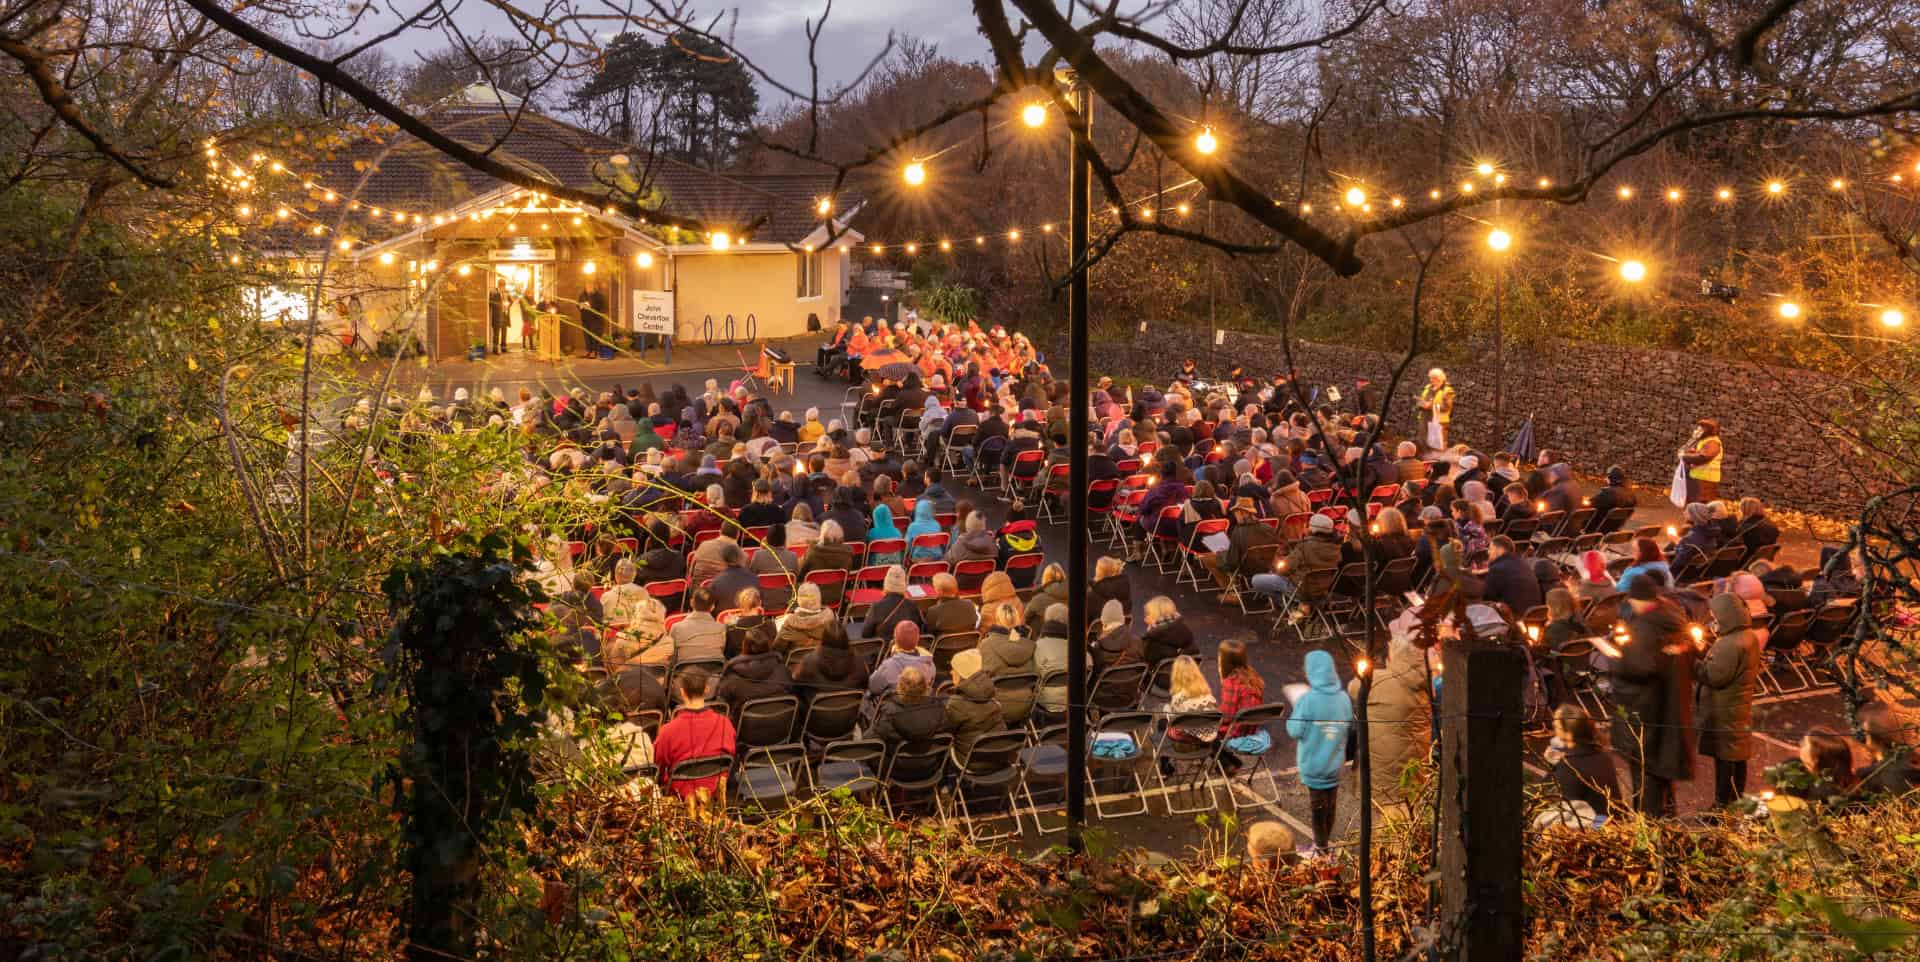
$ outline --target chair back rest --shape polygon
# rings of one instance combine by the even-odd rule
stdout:
[[[1189,711],[1174,714],[1167,720],[1167,732],[1178,732],[1196,739],[1200,739],[1219,731],[1224,716],[1218,711]]]
[[[1008,725],[1024,725],[1036,700],[1039,681],[1037,674],[1030,672],[1013,672],[995,678],[996,698],[1003,710],[1003,716]]]
[[[814,695],[808,707],[803,729],[806,737],[822,741],[831,741],[844,737],[852,732],[859,719],[866,693],[856,689],[824,691]]]
[[[830,743],[822,750],[821,763],[838,762],[852,762],[860,764],[877,774],[884,763],[886,748],[884,743],[876,739],[842,739]]]
[[[1095,706],[1104,709],[1120,709],[1134,707],[1150,666],[1135,662],[1110,666],[1100,673],[1094,684],[1090,699]]]
[[[955,763],[968,775],[987,775],[1000,773],[1018,764],[1021,750],[1026,747],[1026,733],[1022,731],[1000,731],[979,736],[964,759],[956,759]]]
[[[949,544],[952,536],[944,531],[917,535],[911,540],[911,545],[914,549],[927,548],[945,549]]]
[[[1030,569],[1039,568],[1044,562],[1044,555],[1037,551],[1018,554],[1010,556],[1004,570],[1010,573]]]
[[[887,764],[885,779],[893,784],[921,784],[938,781],[945,776],[953,739],[951,735],[942,733],[924,741],[906,743],[896,748]]]
[[[686,759],[674,765],[669,775],[671,781],[692,781],[725,774],[731,770],[734,760],[733,755],[717,754]]]
[[[961,631],[940,635],[933,641],[932,656],[936,672],[943,673],[950,672],[952,660],[958,653],[976,648],[980,638],[980,633],[976,631]]]
[[[754,699],[739,707],[736,722],[736,742],[743,746],[759,746],[785,743],[790,739],[799,708],[798,697],[788,695]]]

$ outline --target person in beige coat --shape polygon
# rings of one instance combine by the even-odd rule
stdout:
[[[1697,686],[1695,720],[1699,730],[1699,753],[1714,759],[1715,806],[1731,805],[1744,795],[1748,762],[1751,756],[1753,702],[1762,661],[1762,636],[1752,627],[1748,603],[1732,593],[1721,593],[1710,601],[1717,635],[1706,650],[1695,673]]]
[[[1411,793],[1403,786],[1408,763],[1428,758],[1431,742],[1432,681],[1426,662],[1426,653],[1412,643],[1399,621],[1395,623],[1384,665],[1373,666],[1373,679],[1367,702],[1369,729],[1369,757],[1373,799],[1383,806],[1407,802]],[[1349,694],[1357,700],[1361,681],[1357,676],[1349,685]]]

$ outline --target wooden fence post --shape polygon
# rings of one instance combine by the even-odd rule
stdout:
[[[1523,695],[1526,678],[1526,654],[1511,644],[1448,641],[1443,649],[1442,716],[1442,822],[1439,842],[1443,917],[1439,936],[1444,958],[1465,962],[1518,962],[1522,957],[1524,921],[1522,880],[1525,816],[1522,789]]]

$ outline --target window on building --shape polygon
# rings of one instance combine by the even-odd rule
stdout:
[[[796,254],[796,297],[801,298],[821,297],[822,281],[822,251],[813,251]]]

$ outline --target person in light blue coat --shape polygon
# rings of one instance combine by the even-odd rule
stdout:
[[[910,546],[908,558],[909,562],[934,561],[942,560],[946,546],[934,546],[912,547],[912,541],[922,535],[939,534],[943,530],[936,517],[935,506],[931,499],[923,497],[916,501],[914,508],[914,516],[904,535]]]
[[[1345,760],[1347,742],[1353,716],[1352,701],[1341,684],[1332,655],[1323,650],[1313,650],[1305,655],[1305,668],[1309,689],[1293,706],[1286,725],[1289,736],[1297,741],[1296,759],[1300,777],[1310,794],[1311,824],[1316,852],[1326,852],[1337,809],[1337,793]]]

